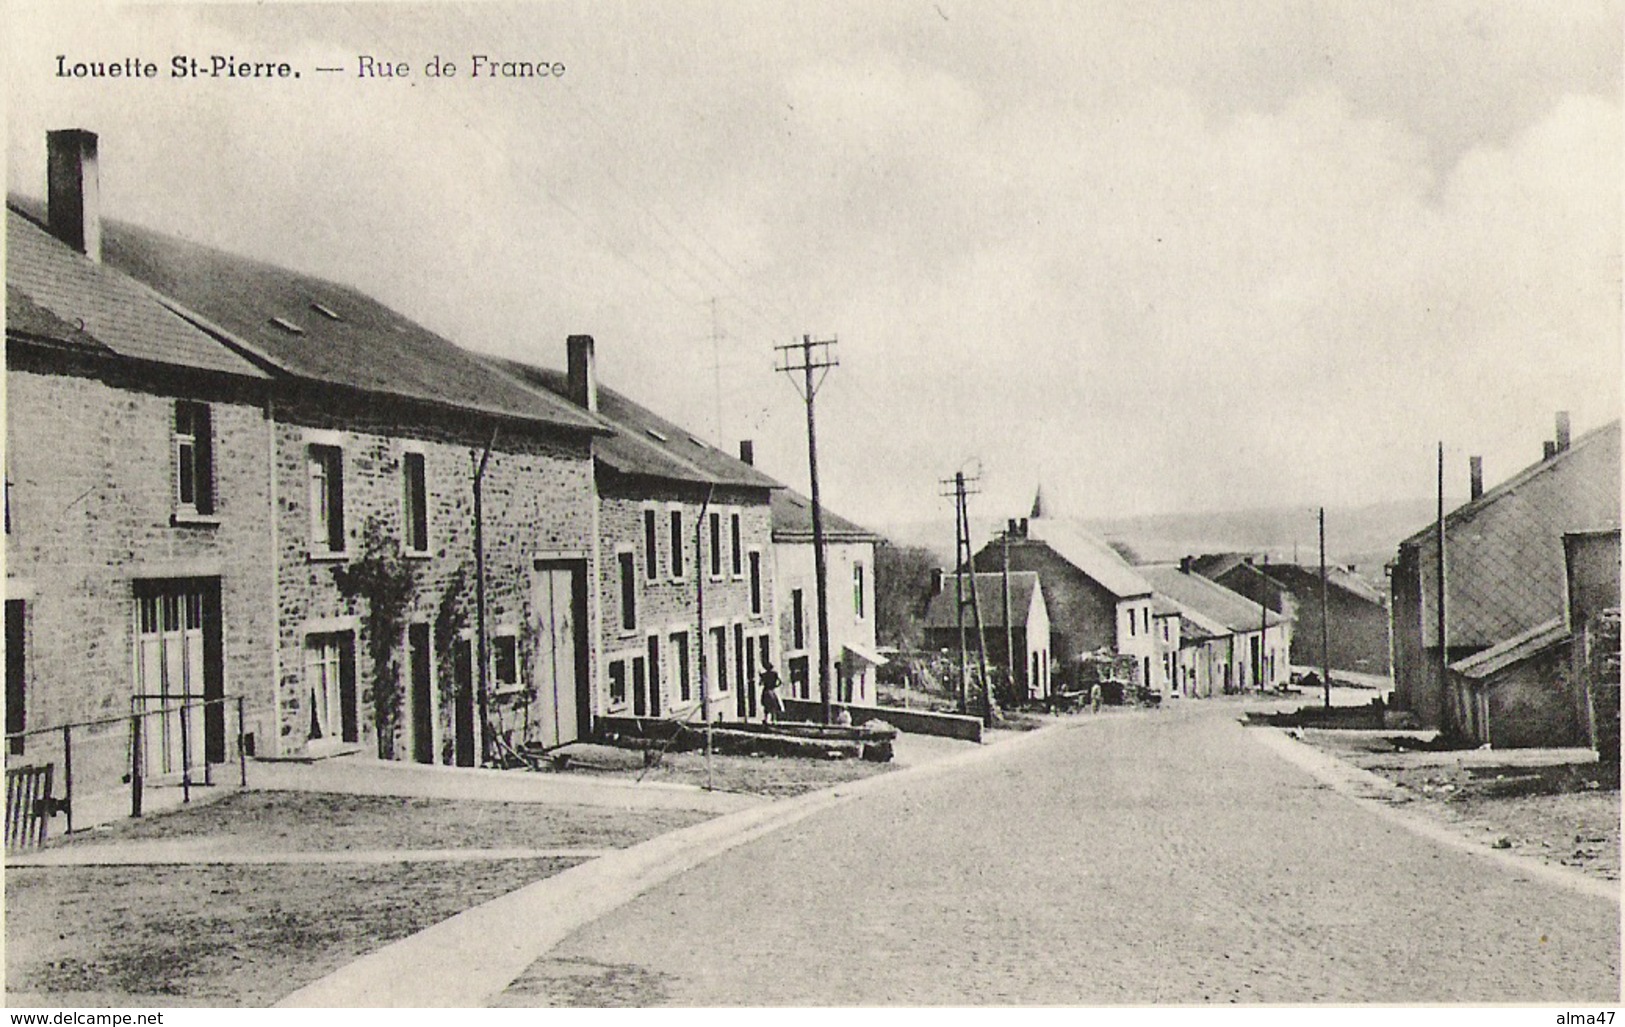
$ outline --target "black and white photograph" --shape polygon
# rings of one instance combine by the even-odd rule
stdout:
[[[4,1000],[14,1023],[205,1023],[187,1010],[339,1010],[319,1022],[399,1023],[393,1010],[574,1008],[857,1012],[875,1021],[922,1009],[1084,1010],[1112,1019],[1220,1011],[1609,1026],[1621,1004],[1620,753],[1623,0],[836,0],[173,2],[15,0],[6,6]]]

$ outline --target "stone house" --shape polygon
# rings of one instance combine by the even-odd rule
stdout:
[[[818,668],[829,660],[832,702],[874,705],[878,700],[874,670],[887,662],[876,650],[875,546],[880,536],[825,508],[821,512],[828,590],[828,656],[820,650],[816,618],[816,576],[810,499],[783,487],[774,491],[771,500],[775,600],[786,697],[821,700]],[[753,464],[753,450],[749,441],[741,441],[741,460]]]
[[[1151,687],[1164,696],[1181,694],[1182,665],[1180,659],[1182,645],[1181,616],[1179,607],[1164,596],[1153,595],[1152,624],[1157,656],[1154,666],[1155,674]]]
[[[1617,720],[1617,692],[1598,703],[1591,671],[1596,665],[1597,625],[1619,607],[1620,538],[1618,528],[1565,534],[1565,614],[1449,665],[1450,701],[1458,732],[1466,739],[1495,748],[1597,746],[1600,721]]]
[[[975,579],[989,665],[1008,666],[1013,673],[1015,693],[1019,700],[1036,701],[1047,698],[1052,690],[1050,622],[1038,573],[1027,571],[1013,571],[1008,575],[1009,605],[1008,633],[1005,612],[1005,575],[1001,572],[976,572]],[[958,593],[954,575],[944,572],[938,576],[937,588],[927,606],[924,628],[927,648],[957,652],[959,641]],[[968,646],[974,646],[974,627],[968,608],[964,616]],[[1008,659],[1007,648],[1015,652],[1014,660]],[[966,578],[966,596],[968,602],[970,582]]]
[[[1617,420],[1571,440],[1567,415],[1558,416],[1556,438],[1546,442],[1543,458],[1490,490],[1482,492],[1476,473],[1470,500],[1445,516],[1446,660],[1453,664],[1563,618],[1565,597],[1563,535],[1568,532],[1620,524],[1620,424]],[[1402,542],[1390,570],[1394,708],[1411,712],[1423,726],[1453,730],[1461,725],[1440,723],[1448,708],[1441,701],[1438,625],[1437,527],[1430,523]]]
[[[1192,638],[1207,636],[1202,647],[1211,655],[1221,645],[1226,655],[1220,664],[1207,667],[1208,689],[1194,694],[1211,694],[1214,684],[1222,694],[1283,686],[1289,681],[1289,651],[1292,622],[1279,614],[1194,572],[1188,559],[1178,564],[1145,564],[1135,568],[1162,595],[1193,621]]]
[[[1212,554],[1194,559],[1194,569],[1222,585],[1291,618],[1294,622],[1291,662],[1296,666],[1320,669],[1322,661],[1321,586],[1319,565],[1263,562],[1242,554]],[[1385,676],[1391,668],[1387,598],[1350,568],[1329,564],[1326,573],[1327,651],[1332,669]]]
[[[525,738],[555,744],[582,736],[590,726],[592,651],[585,628],[593,615],[587,583],[595,573],[590,446],[605,425],[588,413],[536,393],[355,289],[125,223],[100,220],[104,263],[145,286],[165,312],[244,361],[265,378],[254,452],[261,482],[254,551],[236,563],[255,576],[255,650],[265,652],[263,677],[275,702],[248,727],[259,755],[311,754],[354,749],[388,758],[475,766],[498,742]],[[397,607],[354,579],[370,565],[413,579]]]
[[[251,734],[276,722],[271,672],[275,613],[270,597],[268,375],[168,308],[138,283],[104,262],[96,182],[96,139],[87,132],[69,131],[50,134],[50,210],[8,201],[6,234],[6,475],[5,479],[7,734],[126,717],[74,733],[74,773],[79,791],[114,789],[131,769],[130,713],[144,709],[144,774],[153,779],[236,758],[238,696]],[[55,764],[64,756],[59,734],[10,738],[9,757]]]
[[[1114,550],[1097,538],[1069,523],[1040,516],[1013,522],[1003,537],[995,539],[974,555],[973,566],[979,572],[1002,571],[1007,547],[1010,570],[1037,573],[1050,621],[1053,657],[1059,662],[1060,683],[1069,686],[1077,681],[1077,664],[1083,656],[1103,649],[1118,655],[1132,657],[1137,685],[1155,682],[1156,644],[1152,623],[1152,586]]]
[[[596,590],[602,614],[594,642],[601,655],[598,688],[604,714],[614,716],[734,719],[760,717],[758,682],[764,663],[774,662],[775,587],[770,496],[780,483],[627,397],[598,383],[592,336],[569,336],[566,372],[510,361],[491,361],[533,389],[601,418],[611,429],[593,445],[598,545]]]

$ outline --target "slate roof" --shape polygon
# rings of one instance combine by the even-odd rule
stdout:
[[[621,474],[703,484],[770,489],[784,488],[780,483],[728,453],[704,442],[696,435],[600,383],[598,387],[598,415],[613,431],[595,443],[594,454],[599,464]],[[532,391],[579,409],[568,397],[568,377],[565,372],[500,358],[484,358],[490,365],[514,377]]]
[[[1491,646],[1563,614],[1566,591],[1562,535],[1576,530],[1614,527],[1620,524],[1620,421],[1615,421],[1575,438],[1567,450],[1533,465],[1446,516],[1447,630],[1451,648]],[[1421,588],[1430,611],[1436,590],[1434,529],[1428,526],[1400,544],[1420,568]],[[1430,612],[1422,617],[1423,645],[1437,645],[1435,620]]]
[[[1530,465],[1510,478],[1487,490],[1477,499],[1464,504],[1447,513],[1445,519],[1447,543],[1451,530],[1470,521],[1485,509],[1516,495],[1523,486],[1536,477],[1551,473],[1574,459],[1577,454],[1594,445],[1612,443],[1617,453],[1622,422],[1616,420],[1573,439],[1568,449]],[[1401,546],[1417,545],[1429,541],[1436,531],[1436,525],[1430,523],[1402,541]],[[1603,528],[1609,525],[1585,524],[1563,529],[1584,528]],[[1611,490],[1617,500],[1619,490],[1617,474]],[[1619,518],[1616,505],[1614,523]]]
[[[1194,614],[1233,632],[1257,631],[1260,625],[1260,605],[1199,574],[1182,572],[1176,564],[1148,564],[1136,568],[1160,593]],[[1282,616],[1272,611],[1266,611],[1264,623],[1271,626],[1282,623]]]
[[[1154,589],[1137,571],[1103,541],[1075,525],[1048,519],[1037,519],[1028,521],[1027,539],[1045,543],[1057,555],[1120,599],[1149,595]]]
[[[584,431],[603,431],[606,426],[586,412],[553,397],[542,397],[506,375],[494,371],[474,355],[353,288],[120,221],[103,218],[103,266],[119,270],[158,293],[164,306],[223,339],[263,367],[313,381]],[[11,204],[38,221],[44,208],[36,201],[17,199]]]
[[[789,488],[780,488],[771,495],[772,535],[774,541],[811,541],[813,537],[810,499]],[[830,511],[827,506],[820,511],[824,535],[827,542],[880,542],[882,537]]]
[[[974,575],[984,629],[1005,628],[1003,612],[1003,572],[978,572]],[[956,608],[957,596],[955,581],[953,575],[945,574],[943,590],[931,598],[926,611],[924,625],[928,629],[957,629],[958,623]],[[1033,590],[1038,587],[1038,573],[1029,571],[1021,572],[1011,571],[1010,576],[1010,603],[1013,628],[1024,628],[1031,608]],[[964,586],[968,603],[971,585],[968,575]],[[966,617],[967,628],[972,627],[972,616],[967,608]]]
[[[1471,679],[1482,680],[1501,670],[1521,662],[1569,639],[1569,633],[1560,617],[1541,624],[1480,652],[1451,664],[1449,669]]]
[[[1318,600],[1320,587],[1320,573],[1318,565],[1284,564],[1271,563],[1258,568],[1266,575],[1290,591],[1301,601]],[[1385,605],[1383,594],[1357,574],[1343,567],[1327,564],[1327,585],[1329,590],[1336,589],[1354,598],[1379,607]]]
[[[263,371],[163,305],[151,290],[115,269],[92,261],[60,241],[32,218],[9,202],[6,215],[6,330],[76,347],[151,362],[265,379]]]

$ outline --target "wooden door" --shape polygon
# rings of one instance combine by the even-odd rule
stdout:
[[[532,681],[536,683],[537,716],[541,726],[540,741],[550,748],[579,740],[585,732],[590,715],[586,681],[585,608],[584,568],[578,563],[537,563],[532,571],[531,584]]]
[[[412,760],[421,763],[436,763],[434,747],[435,705],[433,700],[431,638],[430,625],[426,623],[412,623],[408,629],[408,658],[410,666],[410,704]]]

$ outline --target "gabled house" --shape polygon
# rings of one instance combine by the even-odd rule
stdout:
[[[1592,678],[1598,640],[1596,628],[1612,610],[1616,620],[1620,601],[1620,530],[1565,533],[1565,614],[1449,665],[1450,702],[1459,734],[1467,740],[1496,748],[1597,746],[1600,720],[1617,722],[1617,639],[1613,652],[1615,690],[1598,703]]]
[[[739,719],[760,717],[759,680],[763,663],[774,660],[774,561],[770,496],[781,484],[597,380],[594,339],[575,334],[567,339],[567,369],[563,372],[513,361],[490,361],[532,389],[603,419],[612,430],[593,444],[598,547],[596,589],[601,610],[594,641],[602,654],[599,685],[603,713],[610,716]]]
[[[594,574],[591,439],[608,430],[600,420],[562,401],[541,397],[442,338],[353,288],[125,223],[99,220],[104,264],[141,283],[162,309],[267,377],[255,435],[226,434],[218,416],[187,421],[195,444],[204,423],[213,434],[214,465],[251,460],[265,483],[253,497],[262,510],[254,551],[237,564],[256,581],[256,642],[274,700],[249,727],[258,755],[304,755],[353,750],[395,759],[474,765],[490,755],[498,740],[568,741],[585,732],[593,711],[587,580]],[[371,569],[408,584],[392,600]],[[177,418],[173,443],[180,452],[187,436]]]
[[[1203,635],[1210,646],[1221,643],[1226,653],[1221,665],[1207,667],[1208,683],[1227,693],[1282,686],[1289,680],[1288,653],[1291,635],[1291,622],[1279,614],[1194,572],[1188,559],[1178,564],[1141,564],[1135,568],[1155,589],[1156,593],[1175,604],[1192,624],[1192,638]]]
[[[974,575],[988,664],[1011,668],[1016,696],[1026,700],[1045,700],[1052,692],[1050,621],[1038,573],[1012,570],[1007,577],[1001,572],[978,572]],[[938,574],[937,587],[927,606],[924,623],[925,643],[928,649],[958,651],[960,640],[959,587],[953,573]],[[969,607],[963,617],[968,649],[975,646],[974,624]],[[971,586],[968,576],[964,584],[967,603]],[[1005,617],[1007,581],[1009,618]],[[1012,661],[1007,650],[1016,653]]]
[[[874,705],[877,701],[875,670],[887,662],[876,647],[875,547],[880,536],[825,508],[820,516],[825,543],[831,694],[832,702]],[[780,670],[787,698],[820,699],[818,668],[826,657],[820,652],[816,618],[815,552],[810,499],[783,487],[772,492],[773,586],[777,611],[779,648],[785,664]],[[745,464],[753,464],[753,446],[742,440],[740,455]]]
[[[237,698],[242,698],[248,729],[262,739],[278,713],[271,672],[276,616],[270,593],[268,374],[162,304],[150,291],[103,260],[96,182],[96,139],[87,132],[69,131],[50,134],[51,213],[9,201],[6,213],[6,424],[5,517],[6,727],[9,759],[64,767],[61,735],[17,733],[114,718],[74,734],[73,770],[80,793],[115,788],[131,768],[129,714],[143,712],[143,774],[156,779],[236,758]]]
[[[1054,658],[1059,661],[1062,682],[1075,683],[1078,662],[1083,656],[1103,649],[1133,659],[1136,684],[1154,685],[1157,646],[1152,625],[1152,586],[1106,543],[1071,523],[1040,517],[1011,522],[1004,537],[995,539],[974,555],[972,567],[981,572],[1002,571],[1007,548],[1009,570],[1038,573],[1051,625]],[[1035,500],[1035,511],[1042,511],[1041,500]]]
[[[1199,573],[1294,620],[1292,664],[1320,669],[1322,658],[1320,567],[1291,563],[1277,563],[1233,553],[1196,556],[1192,566]],[[1389,617],[1385,595],[1347,567],[1328,565],[1326,576],[1326,653],[1333,669],[1385,676],[1390,670]]]
[[[1150,686],[1163,695],[1181,695],[1181,672],[1180,655],[1183,643],[1181,628],[1181,612],[1178,606],[1166,597],[1154,594],[1152,609],[1153,636],[1156,644],[1157,657],[1154,679]]]
[[[1620,524],[1620,422],[1614,421],[1570,441],[1567,416],[1559,416],[1556,440],[1548,441],[1544,458],[1488,491],[1480,491],[1476,474],[1471,500],[1445,516],[1445,660],[1452,664],[1504,643],[1527,645],[1526,635],[1563,618],[1565,597],[1563,535],[1568,532]],[[1440,722],[1449,713],[1441,700],[1436,525],[1427,525],[1402,542],[1390,571],[1392,652],[1394,677],[1393,708],[1410,711],[1425,726],[1454,730],[1462,725]]]

